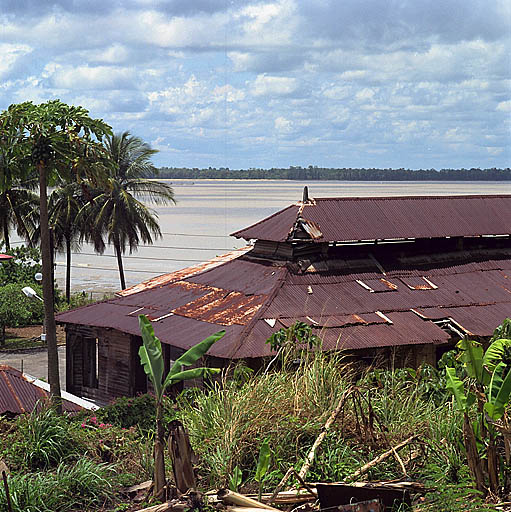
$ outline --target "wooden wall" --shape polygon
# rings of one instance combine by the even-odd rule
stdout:
[[[68,324],[66,328],[66,390],[77,395],[107,403],[117,397],[124,396],[132,396],[134,388],[131,335],[111,329],[101,328],[93,328],[85,326]],[[84,346],[88,341],[97,339],[97,387],[91,387],[85,384],[91,381],[83,374],[92,363],[93,367],[96,363],[84,360],[90,352],[84,350]]]

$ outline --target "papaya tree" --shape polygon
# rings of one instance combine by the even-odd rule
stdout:
[[[499,433],[507,432],[507,410],[511,395],[511,319],[507,318],[495,331],[485,352],[481,344],[466,337],[458,342],[457,347],[460,351],[458,358],[463,364],[467,377],[462,381],[453,367],[446,367],[446,388],[454,394],[456,407],[463,413],[463,434],[468,464],[477,489],[485,494],[488,487],[495,495],[499,488],[499,478],[504,468],[497,450]],[[510,461],[510,450],[509,439],[504,435],[505,456],[507,466]],[[482,457],[480,445],[485,452]]]
[[[163,398],[167,389],[176,383],[186,380],[210,376],[221,371],[221,369],[201,367],[183,370],[183,367],[192,366],[207,352],[214,343],[224,336],[226,331],[222,330],[208,337],[192,347],[178,358],[174,363],[165,377],[164,372],[164,362],[160,340],[156,337],[150,320],[144,315],[139,315],[139,322],[143,343],[139,350],[139,356],[145,372],[153,384],[155,394],[156,420],[156,433],[154,447],[154,463],[153,492],[154,496],[161,496],[166,482],[164,456],[165,434],[163,423]]]
[[[55,183],[57,179],[72,179],[82,183],[85,176],[90,180],[96,181],[109,161],[100,140],[105,136],[111,134],[110,126],[100,120],[89,117],[87,110],[81,107],[70,106],[58,100],[53,100],[38,105],[28,102],[12,105],[0,114],[0,154],[9,156],[9,169],[27,175],[31,169],[38,177],[39,186],[40,240],[43,278],[42,282],[48,354],[48,379],[50,386],[50,392],[53,397],[60,397],[60,385],[54,309],[54,288],[49,224],[47,186]],[[60,410],[60,400],[56,406]]]

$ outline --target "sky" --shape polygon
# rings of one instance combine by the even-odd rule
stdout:
[[[511,167],[511,2],[503,0],[0,0],[0,109],[28,100],[38,103],[56,98],[89,109],[91,117],[104,119],[116,133],[128,130],[160,151],[153,159],[156,166],[195,167],[263,168],[316,165],[322,167],[432,168]]]

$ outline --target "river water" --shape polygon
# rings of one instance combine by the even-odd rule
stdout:
[[[304,185],[309,186],[309,197],[362,197],[416,195],[494,194],[511,193],[511,184],[507,182],[354,182],[316,181],[310,182],[275,180],[164,180],[173,185],[177,204],[173,206],[155,208],[163,235],[153,246],[142,246],[133,255],[126,254],[124,261],[127,287],[160,274],[187,267],[245,245],[244,241],[229,237],[230,233],[248,226],[301,199]],[[104,255],[95,255],[89,246],[85,245],[81,248],[81,253],[73,254],[72,285],[74,291],[83,291],[96,297],[119,289],[118,271],[112,248],[108,248]],[[64,287],[65,265],[65,255],[57,255],[56,277],[60,287]]]

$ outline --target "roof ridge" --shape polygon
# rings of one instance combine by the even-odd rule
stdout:
[[[473,199],[490,198],[511,198],[511,194],[461,194],[457,195],[419,195],[397,196],[365,196],[361,197],[357,196],[339,197],[326,197],[314,198],[315,201],[363,201],[370,200],[393,200],[412,199],[416,200],[439,199],[468,199],[475,198]],[[305,206],[313,206],[313,204],[305,204]],[[265,218],[269,220],[269,217]]]
[[[234,232],[229,235],[235,237],[240,233],[247,230],[257,226],[262,223],[267,221],[284,212],[290,209],[291,208],[297,208],[297,217],[300,210],[300,208],[297,203],[289,205],[288,206],[278,211],[247,227],[241,229]]]

